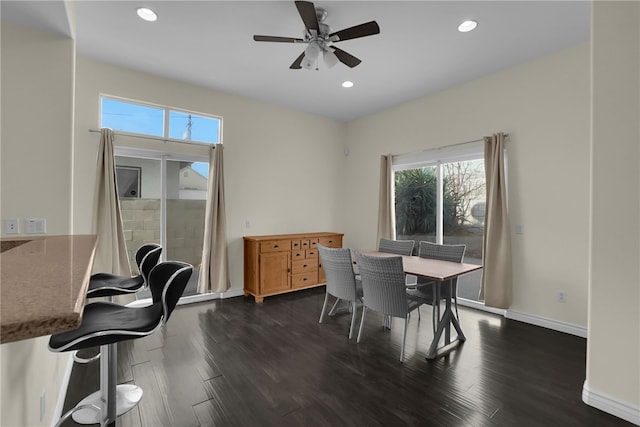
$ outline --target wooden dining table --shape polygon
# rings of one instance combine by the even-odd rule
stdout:
[[[405,273],[437,282],[436,291],[436,301],[440,301],[442,295],[445,300],[445,308],[438,320],[438,324],[433,339],[427,352],[426,358],[432,360],[449,353],[461,342],[466,340],[458,319],[452,309],[453,280],[462,275],[482,269],[482,265],[453,262],[415,256],[403,256],[395,254],[375,251],[361,250],[360,253],[371,256],[401,256],[403,261],[403,268]],[[451,328],[452,324],[458,334],[453,340],[451,336]],[[449,287],[449,292],[441,292],[444,285]],[[442,346],[440,342],[444,334],[444,340]]]

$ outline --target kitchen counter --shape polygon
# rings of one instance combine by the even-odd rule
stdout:
[[[86,297],[86,293],[98,239],[96,235],[69,235],[51,236],[42,236],[6,238],[0,239],[1,248],[0,259],[0,343],[4,343],[53,334],[79,326]]]

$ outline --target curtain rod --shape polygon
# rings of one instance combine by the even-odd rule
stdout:
[[[486,136],[482,138],[468,141],[457,143],[452,144],[444,146],[437,147],[424,149],[419,151],[420,152],[425,152],[435,150],[440,150],[452,147],[463,145],[485,141]],[[406,152],[408,153],[394,154],[393,153],[392,157],[400,156],[414,153],[416,152]],[[508,134],[503,134],[505,140],[509,139],[509,134],[507,133]]]
[[[202,143],[184,140],[169,139],[151,136],[140,135],[130,134],[124,134],[113,131],[114,135],[118,136],[122,136],[131,137],[156,141],[167,143],[168,142],[201,146],[210,147],[214,148],[219,143],[212,144]],[[90,133],[100,133],[102,130],[90,129],[89,130]]]

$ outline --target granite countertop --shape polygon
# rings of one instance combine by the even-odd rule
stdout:
[[[51,334],[75,328],[80,324],[97,243],[97,235],[61,235],[59,236],[43,236],[7,238],[0,239],[1,248],[0,263],[0,343],[4,343]]]

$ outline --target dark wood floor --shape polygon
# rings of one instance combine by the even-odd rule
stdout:
[[[402,334],[402,321],[395,320],[390,331],[382,328],[382,317],[373,312],[368,313],[363,339],[360,344],[346,338],[350,315],[337,316],[317,324],[325,290],[320,288],[266,299],[263,304],[255,304],[252,299],[242,297],[178,307],[165,328],[148,337],[119,344],[119,381],[139,384],[145,391],[138,407],[117,420],[118,427],[254,426],[625,426],[630,424],[584,404],[581,395],[585,372],[586,339],[580,338],[465,308],[460,309],[461,322],[468,341],[448,356],[429,363],[424,357],[432,335],[430,308],[423,305],[421,321],[414,315],[410,320],[404,364],[398,361]],[[74,365],[64,410],[98,387],[98,362],[88,365]]]

